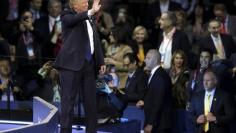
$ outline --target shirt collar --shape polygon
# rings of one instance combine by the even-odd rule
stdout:
[[[152,69],[150,74],[153,75],[155,72],[160,66],[161,65],[158,65]]]
[[[214,96],[216,88],[214,88],[214,89],[209,92],[210,91],[205,91],[205,96],[210,96],[208,95]]]
[[[168,38],[172,37],[176,30],[176,28],[174,26],[173,28],[170,32],[166,34],[167,33],[163,32],[163,36]]]
[[[59,16],[55,18],[49,15],[49,21],[60,21],[60,14]]]
[[[217,40],[220,39],[220,35],[219,33],[217,37],[216,37],[211,34],[211,36],[213,40]]]

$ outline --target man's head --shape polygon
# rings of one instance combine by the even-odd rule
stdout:
[[[159,19],[160,28],[165,31],[166,30],[171,28],[175,26],[176,24],[177,19],[175,13],[171,12],[172,11],[169,11],[162,13],[160,20]]]
[[[33,8],[35,10],[39,11],[41,9],[42,5],[42,0],[32,0],[30,4],[31,4],[31,8]]]
[[[223,4],[215,4],[214,7],[214,14],[217,20],[222,21],[220,22],[224,21],[227,15],[227,11],[225,5]]]
[[[161,57],[159,52],[155,49],[150,49],[146,55],[146,57],[144,61],[145,61],[146,66],[145,67],[149,70],[151,70],[155,67],[160,64],[160,59]]]
[[[124,55],[123,60],[123,67],[127,69],[132,72],[133,71],[137,68],[137,56],[133,53],[128,53]]]
[[[213,36],[218,37],[218,36],[220,32],[221,23],[217,20],[211,20],[208,25],[208,30]]]
[[[58,0],[49,0],[48,5],[48,11],[50,16],[55,18],[59,16],[62,10],[62,3]]]
[[[199,57],[200,67],[201,69],[205,69],[208,68],[209,65],[213,58],[213,54],[211,50],[209,49],[202,49],[200,52],[200,59]]]
[[[211,70],[208,70],[204,73],[203,82],[205,90],[210,92],[212,90],[216,88],[217,84],[217,77],[215,73]]]
[[[88,0],[69,0],[69,4],[71,8],[77,12],[81,12],[89,10],[88,9],[89,3],[88,5]]]

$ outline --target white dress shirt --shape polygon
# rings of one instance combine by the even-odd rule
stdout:
[[[211,37],[213,41],[214,45],[216,49],[217,50],[218,48],[221,49],[222,55],[223,56],[219,58],[221,59],[225,59],[226,57],[224,48],[221,37],[220,36],[219,34],[217,37],[216,37],[211,34]],[[217,56],[219,53],[217,52]]]
[[[60,16],[56,17],[56,18],[49,16],[49,31],[52,32],[54,26],[56,21],[60,21]]]
[[[90,20],[86,20],[87,27],[89,38],[90,43],[91,53],[92,55],[94,52],[94,41],[93,34],[93,30],[89,21]]]
[[[170,32],[166,34],[167,33],[163,32],[163,42],[162,40],[161,44],[159,48],[159,51],[161,55],[161,59],[162,67],[165,69],[169,69],[171,66],[172,50],[172,46],[173,34],[174,34],[176,30],[174,27],[171,32],[170,30]]]

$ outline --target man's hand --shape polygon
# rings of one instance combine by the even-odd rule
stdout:
[[[93,5],[91,11],[91,15],[93,15],[100,10],[101,6],[100,3],[99,5],[100,0],[94,0]]]
[[[206,120],[209,122],[215,122],[216,121],[216,117],[210,112],[209,112],[206,117]]]
[[[206,122],[206,118],[203,114],[201,115],[197,118],[197,122],[198,124],[202,124]]]
[[[153,126],[148,124],[147,124],[144,129],[144,133],[151,133]]]
[[[140,100],[136,103],[136,107],[140,108],[144,106],[144,101],[143,100]]]
[[[102,75],[106,72],[106,65],[101,65],[103,66],[100,66],[99,74]]]

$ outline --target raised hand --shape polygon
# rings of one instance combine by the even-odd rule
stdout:
[[[100,2],[100,0],[94,0],[92,8],[91,12],[92,10],[92,14],[94,14],[99,11],[101,7]]]

